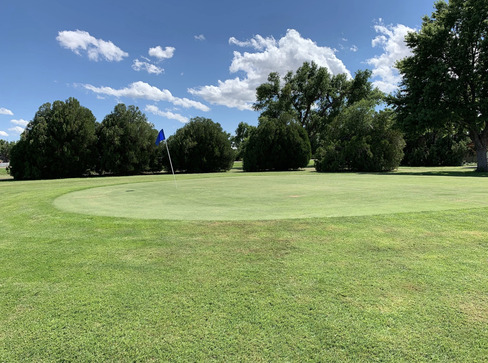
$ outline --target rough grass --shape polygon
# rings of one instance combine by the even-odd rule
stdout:
[[[52,203],[59,195],[96,186],[152,181],[171,176],[126,177],[24,182],[0,181],[2,220],[0,246],[0,361],[394,361],[483,361],[488,355],[488,227],[484,220],[488,208],[346,217],[264,221],[173,221],[120,218],[68,213],[55,208]],[[465,175],[465,184],[469,185],[471,177]],[[286,178],[289,173],[278,173],[280,178]],[[458,168],[448,173],[465,172]],[[219,173],[207,177],[220,178]],[[436,175],[424,178],[444,178]]]

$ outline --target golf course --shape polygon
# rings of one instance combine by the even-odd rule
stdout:
[[[401,168],[391,173],[317,173],[311,167],[300,171],[245,173],[237,166],[227,173],[191,174],[169,174],[28,181],[15,181],[0,168],[1,222],[0,251],[0,362],[34,361],[39,362],[245,361],[254,362],[284,361],[343,362],[374,361],[400,362],[405,361],[471,362],[487,360],[488,350],[488,173],[475,173],[473,167]]]

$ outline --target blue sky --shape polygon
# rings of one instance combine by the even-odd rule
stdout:
[[[241,120],[256,125],[258,114],[251,109],[256,86],[265,81],[269,72],[294,70],[305,61],[313,61],[335,73],[353,74],[360,69],[373,69],[375,85],[387,92],[394,90],[399,78],[392,67],[396,60],[409,54],[403,40],[405,33],[419,28],[423,15],[430,15],[433,9],[433,0],[402,0],[282,1],[266,0],[238,2],[229,1],[153,0],[128,1],[124,0],[44,1],[5,0],[0,3],[0,138],[11,141],[17,140],[26,124],[42,104],[74,97],[91,110],[100,123],[118,102],[138,106],[157,129],[164,128],[167,135],[171,135],[192,117],[203,116],[220,123],[227,132],[233,133]]]

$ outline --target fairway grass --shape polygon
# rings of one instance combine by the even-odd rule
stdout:
[[[0,181],[2,220],[0,239],[0,362],[95,361],[140,362],[151,361],[301,361],[347,362],[368,361],[409,361],[468,362],[485,361],[488,354],[488,208],[481,205],[455,205],[454,209],[330,217],[277,219],[273,220],[176,220],[113,217],[66,211],[58,208],[59,199],[106,188],[134,189],[129,195],[156,187],[175,188],[171,175],[14,182]],[[343,179],[335,188],[348,181],[385,179],[384,184],[371,188],[375,193],[382,188],[388,196],[387,184],[404,177],[416,177],[418,190],[430,184],[463,190],[457,197],[486,202],[486,178],[457,169],[402,169],[396,175],[354,174],[317,174],[310,171],[254,174],[232,173],[201,175],[177,175],[178,189],[186,188],[185,184],[210,188],[211,181],[254,182],[256,193],[262,185],[261,177],[279,180],[288,195],[290,184],[302,183],[299,178]],[[354,197],[359,208],[362,200],[359,195]],[[443,199],[440,193],[431,202]]]

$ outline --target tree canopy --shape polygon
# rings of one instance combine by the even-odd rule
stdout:
[[[346,74],[331,75],[326,67],[320,67],[314,62],[306,62],[294,72],[288,72],[282,80],[278,73],[270,73],[267,82],[259,86],[256,91],[257,100],[253,107],[257,111],[262,111],[261,115],[270,118],[277,118],[284,113],[291,114],[306,130],[310,140],[313,153],[319,147],[320,134],[324,132],[324,126],[331,122],[343,109],[362,99],[379,99],[383,96],[381,92],[373,87],[369,81],[371,74],[370,70],[358,71],[353,79],[348,79]]]
[[[274,170],[286,170],[302,168],[307,166],[311,156],[311,148],[309,139],[305,130],[298,122],[294,120],[293,115],[284,113],[275,118],[264,116],[260,118],[258,127],[252,131],[243,149],[243,167],[244,171]]]
[[[161,148],[156,147],[154,142],[158,133],[152,124],[147,121],[147,117],[135,106],[127,106],[123,104],[117,104],[114,109],[113,112],[106,116],[97,129],[99,157],[99,162],[97,167],[100,173],[109,173],[121,175],[138,174],[144,172],[161,170],[162,166],[161,161]]]
[[[235,132],[235,135],[230,137],[231,145],[235,149],[236,153],[236,160],[241,160],[243,155],[243,149],[246,141],[249,137],[252,132],[256,127],[248,124],[244,122],[240,122]]]
[[[403,148],[405,144],[400,131],[393,128],[394,116],[391,110],[376,111],[374,102],[364,100],[354,103],[345,109],[328,125],[321,146],[317,152],[315,164],[317,171],[363,171],[372,172],[391,171],[398,167],[403,156]]]
[[[435,10],[430,17],[424,17],[421,30],[417,33],[409,33],[406,38],[407,45],[411,48],[413,55],[399,62],[397,66],[403,78],[401,89],[393,103],[395,105],[399,121],[404,125],[427,132],[434,128],[449,125],[454,125],[469,134],[477,153],[478,171],[488,171],[487,157],[488,129],[488,2],[477,0],[450,0],[449,3],[439,1],[435,3]]]
[[[15,145],[15,142],[13,141],[10,142],[2,139],[0,139],[0,160],[3,162],[8,162],[10,159],[10,155],[12,147]]]
[[[201,117],[192,118],[185,126],[177,130],[175,135],[169,137],[167,141],[174,168],[179,171],[195,173],[200,172],[214,172],[228,170],[232,167],[235,157],[234,151],[231,146],[230,135],[224,131],[219,123],[215,123],[210,119]],[[166,170],[170,170],[170,162],[166,153],[163,153],[163,164]]]
[[[70,98],[64,102],[58,101],[42,105],[36,113],[33,120],[27,126],[19,141],[12,149],[11,153],[10,172],[16,179],[27,179],[77,177],[82,175],[94,167],[95,159],[94,154],[96,142],[95,132],[96,122],[95,118],[90,110],[84,107],[74,98]]]

